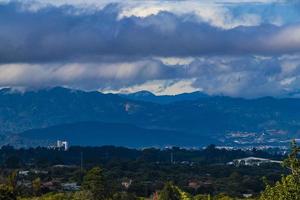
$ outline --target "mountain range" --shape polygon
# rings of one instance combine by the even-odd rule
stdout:
[[[202,92],[198,91],[190,93],[185,93],[174,95],[155,95],[152,93],[148,91],[140,91],[138,92],[126,94],[118,94],[121,96],[130,99],[134,100],[150,102],[162,104],[167,104],[182,101],[187,101],[196,100],[202,98],[207,98],[210,96]]]
[[[49,128],[33,129],[17,134],[20,143],[22,143],[26,146],[38,146],[42,144],[44,146],[53,143],[53,141],[61,140],[65,140],[74,145],[94,146],[107,145],[112,145],[138,148],[143,147],[159,147],[168,145],[173,146],[184,146],[199,145],[190,137],[186,137],[186,134],[180,132],[174,131],[141,128],[131,124],[115,123],[91,122],[78,122],[74,123],[71,123],[48,127]]]
[[[267,132],[272,135],[266,139],[279,142],[299,135],[300,121],[300,99],[294,98],[284,98],[280,99],[269,97],[254,99],[233,98],[222,96],[210,96],[198,92],[189,94],[158,97],[145,91],[129,95],[119,94],[104,94],[96,91],[90,92],[58,87],[33,91],[19,92],[9,89],[0,89],[0,131],[2,144],[10,143],[18,146],[43,145],[64,137],[78,145],[117,145],[133,147],[173,145],[184,146],[200,146],[210,143],[225,143],[234,142],[236,138],[229,136],[238,132],[244,140],[248,133],[263,134],[264,138]],[[268,142],[263,140],[262,144]]]

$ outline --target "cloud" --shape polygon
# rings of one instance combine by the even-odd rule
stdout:
[[[150,91],[158,95],[171,95],[184,93],[188,93],[201,90],[192,86],[195,80],[196,79],[172,79],[168,80],[158,80],[146,81],[145,83],[141,84],[134,85],[127,87],[122,87],[117,89],[111,90],[110,90],[106,88],[101,88],[100,91],[106,93],[132,93],[144,90]]]
[[[300,50],[298,34],[294,33],[300,28],[299,23],[280,26],[261,24],[259,18],[250,13],[237,16],[212,9],[201,9],[198,16],[194,13],[178,15],[167,11],[144,17],[131,16],[119,18],[120,13],[125,12],[120,9],[118,4],[110,4],[99,10],[89,12],[85,9],[79,9],[71,6],[53,7],[49,6],[35,11],[24,9],[20,3],[9,3],[0,5],[0,59],[2,63],[17,62],[53,62],[96,58],[100,56],[166,56],[173,57],[190,56],[213,55],[262,54],[268,55],[273,54],[295,53]],[[244,26],[239,26],[239,20],[244,21]],[[199,22],[199,15],[203,16]],[[226,29],[221,27],[228,25]],[[214,7],[218,10],[221,7]],[[227,28],[232,26],[236,28]]]
[[[286,3],[277,4],[273,1],[243,1],[242,4],[234,1],[219,1],[202,3],[185,1],[152,1],[127,3],[123,1],[91,1],[86,4],[82,1],[40,1],[34,4],[30,1],[23,3],[17,1],[0,3],[0,86],[29,87],[66,86],[89,90],[98,89],[102,91],[133,91],[147,89],[159,94],[168,94],[201,90],[210,94],[220,94],[245,97],[278,96],[297,91],[300,86],[300,36],[299,12],[295,12],[296,7]]]
[[[265,57],[248,56],[244,57],[227,57],[219,58],[221,57],[208,58],[196,61],[190,65],[187,74],[197,77],[193,85],[195,87],[200,87],[209,94],[222,94],[231,96],[244,97],[278,96],[284,95],[296,90],[299,86],[300,71],[299,58],[284,57]]]
[[[299,90],[300,85],[300,55],[296,55],[272,56],[268,57],[256,56],[218,56],[196,57],[193,61],[179,65],[167,65],[163,67],[170,68],[168,79],[162,75],[160,80],[156,81],[147,80],[145,83],[132,85],[127,87],[115,88],[115,92],[133,92],[146,89],[158,94],[171,94],[183,92],[200,90],[212,95],[225,95],[237,97],[243,97],[250,98],[266,96],[284,96]]]
[[[209,56],[195,57],[192,61],[187,58],[188,62],[184,62],[179,59],[176,63],[173,57],[171,63],[162,62],[160,58],[150,58],[133,61],[119,62],[93,63],[69,63],[61,64],[57,63],[47,64],[4,64],[0,65],[0,86],[31,87],[65,86],[88,90],[97,90],[109,92],[132,92],[140,90],[149,90],[158,94],[173,94],[198,90],[214,95],[225,95],[251,98],[265,96],[282,96],[297,91],[300,86],[300,55],[285,55],[277,57],[272,56],[268,57],[256,56]]]
[[[244,26],[250,26],[259,25],[261,22],[260,16],[250,12],[244,14],[240,14],[235,17],[231,11],[231,7],[221,6],[217,4],[211,3],[196,2],[194,1],[190,2],[182,1],[169,2],[167,1],[163,2],[159,1],[155,1],[150,3],[143,3],[137,2],[134,4],[127,4],[123,5],[119,15],[119,19],[135,16],[144,18],[152,15],[156,15],[162,12],[168,12],[173,13],[179,16],[183,16],[185,15],[192,14],[195,16],[195,20],[199,22],[204,22],[216,27],[228,29],[243,25]]]
[[[101,88],[112,89],[138,84],[141,84],[149,80],[169,79],[179,76],[181,69],[167,66],[160,61],[151,59],[147,60],[142,60],[127,62],[121,62],[85,63],[68,63],[62,64],[58,63],[30,64],[4,64],[0,65],[0,86],[5,87],[5,86],[24,87],[39,87],[58,86],[60,85],[74,87],[88,90]]]

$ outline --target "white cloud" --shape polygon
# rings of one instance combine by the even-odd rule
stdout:
[[[163,63],[151,60],[143,60],[130,62],[96,63],[70,63],[62,64],[58,63],[46,64],[4,64],[0,65],[0,87],[8,86],[23,87],[38,87],[62,85],[66,85],[78,87],[85,89],[96,89],[100,84],[103,88],[109,86],[113,88],[116,87],[120,87],[126,85],[132,85],[138,83],[142,83],[148,80],[158,79],[162,76],[166,76],[164,74],[165,67],[161,65]]]
[[[291,50],[292,51],[300,46],[300,24],[298,24],[294,25],[288,26],[272,36],[267,40],[266,41],[266,45],[267,45],[272,48],[272,47],[277,48],[287,48]]]
[[[146,17],[151,15],[155,15],[163,11],[174,13],[180,16],[184,15],[195,14],[198,18],[199,21],[205,22],[217,27],[228,29],[233,28],[239,26],[255,26],[261,24],[261,20],[260,16],[252,13],[243,13],[238,16],[234,16],[231,11],[228,7],[213,3],[206,3],[199,1],[178,1],[180,2],[174,1],[151,1],[147,3],[143,2],[139,2],[128,4],[122,4],[122,10],[119,15],[119,19],[126,17],[136,16],[139,17]]]
[[[193,1],[186,0],[188,1],[181,0],[177,1],[157,0],[135,1],[111,0],[57,0],[35,0],[31,1],[9,0],[0,0],[1,3],[14,2],[21,2],[24,4],[24,8],[30,9],[34,11],[44,8],[50,5],[59,7],[65,5],[70,5],[74,6],[83,12],[87,12],[89,10],[95,12],[110,4],[117,4],[120,10],[119,19],[126,17],[136,16],[137,17],[146,17],[151,15],[155,15],[163,11],[173,13],[180,16],[185,15],[194,14],[198,16],[199,20],[210,24],[217,27],[228,29],[240,26],[255,26],[264,23],[279,24],[283,24],[283,19],[279,16],[275,16],[270,20],[266,21],[262,20],[262,16],[264,13],[255,12],[255,8],[250,11],[245,11],[237,15],[232,11],[232,7],[245,6],[254,4],[268,4],[286,2],[283,0],[217,0],[213,1],[209,0]]]
[[[116,62],[91,63],[43,64],[4,64],[0,65],[0,87],[10,86],[19,87],[36,87],[55,86],[60,85],[82,89],[91,90],[97,89],[107,92],[134,92],[142,90],[148,90],[157,94],[175,94],[200,90],[210,94],[221,94],[241,97],[280,96],[288,92],[296,91],[300,86],[300,56],[296,54],[294,55],[286,55],[278,57],[244,56],[218,56],[194,57],[192,62],[186,63],[186,65],[170,65],[151,58],[138,60],[129,62],[120,60]]]
[[[183,79],[177,80],[179,79],[169,80],[160,80],[148,81],[142,84],[134,85],[133,86],[120,88],[116,90],[112,90],[105,88],[100,89],[99,91],[106,93],[132,93],[140,91],[145,90],[149,91],[157,95],[171,95],[184,93],[188,93],[201,90],[201,88],[197,88],[193,87],[193,82],[196,80],[193,78],[191,79]]]
[[[156,59],[160,60],[163,64],[168,65],[187,65],[191,63],[195,58],[191,57],[157,57],[154,59]]]

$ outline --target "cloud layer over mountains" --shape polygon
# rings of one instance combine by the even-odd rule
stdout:
[[[153,92],[163,93],[167,88],[184,81],[186,85],[171,91],[177,93],[192,89],[201,90],[210,94],[222,94],[234,96],[253,97],[269,95],[276,96],[295,91],[299,86],[300,52],[300,7],[298,3],[288,3],[271,1],[235,3],[231,1],[224,2],[164,1],[149,1],[125,3],[121,1],[107,2],[61,1],[52,1],[0,1],[0,86],[39,87],[61,85],[84,89],[115,90],[146,87],[145,89],[157,88]]]

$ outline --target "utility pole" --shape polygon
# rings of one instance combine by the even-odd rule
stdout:
[[[83,180],[83,152],[80,152],[80,179],[82,183]]]
[[[83,171],[83,152],[81,152],[80,155],[80,170],[82,174]]]

